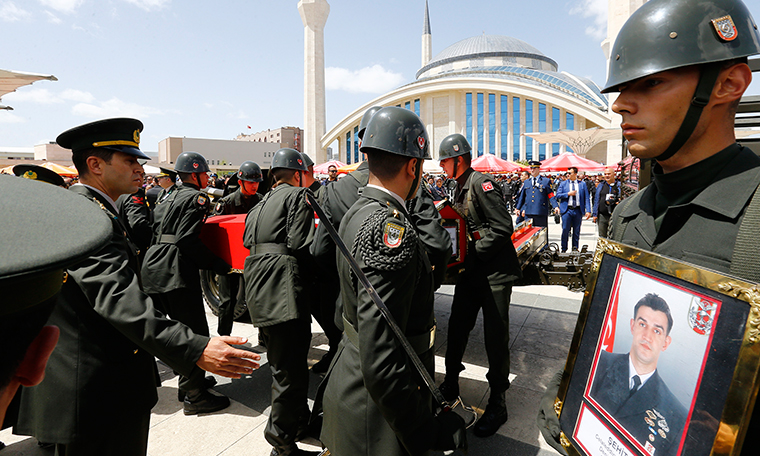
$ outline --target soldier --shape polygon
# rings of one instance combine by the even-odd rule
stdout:
[[[307,153],[301,151],[301,154],[307,169],[307,171],[304,175],[304,187],[309,188],[317,196],[322,186],[319,181],[315,179],[313,173],[314,163]]]
[[[29,173],[36,174],[21,180],[0,176],[0,192],[5,196],[0,203],[0,231],[8,241],[0,245],[1,270],[0,281],[4,296],[0,309],[0,361],[0,423],[3,423],[7,408],[20,386],[29,387],[39,384],[43,378],[47,361],[57,342],[60,332],[58,327],[45,325],[52,311],[64,281],[65,269],[98,251],[107,243],[111,233],[111,225],[100,209],[72,192],[32,182],[26,179],[43,181],[30,165],[16,165],[14,173],[23,175]],[[56,232],[56,242],[42,242],[52,231]],[[14,421],[16,417],[9,414],[9,421]],[[51,171],[59,179],[62,187],[63,179]],[[69,228],[75,225],[79,228],[74,230]]]
[[[265,431],[265,438],[273,447],[272,456],[314,454],[299,449],[295,443],[306,429],[310,413],[307,405],[308,373],[307,357],[311,339],[310,301],[312,292],[302,275],[312,259],[308,251],[314,231],[314,212],[307,203],[303,176],[307,171],[302,155],[294,149],[285,148],[277,151],[273,157],[271,170],[275,183],[263,200],[248,213],[244,235],[244,246],[252,251],[246,260],[244,272],[246,289],[246,299],[253,324],[258,328],[266,344],[273,382],[270,415]]]
[[[431,397],[396,337],[363,287],[358,286],[346,260],[339,256],[338,261],[345,333],[337,356],[324,382],[324,422],[320,439],[334,456],[369,454],[396,455],[423,454],[430,450],[450,450],[466,447],[463,419],[449,411],[434,417],[431,408]],[[435,332],[433,307],[434,279],[422,243],[403,202],[414,198],[420,185],[422,161],[429,158],[427,133],[421,121],[412,111],[390,107],[379,110],[370,120],[361,150],[368,158],[369,180],[359,199],[341,220],[340,235],[353,250],[355,258],[390,310],[432,376],[434,347],[430,336]]]
[[[209,196],[199,190],[208,184],[208,166],[204,157],[196,152],[183,152],[177,159],[174,170],[183,182],[169,196],[158,204],[154,213],[154,229],[153,244],[148,250],[142,268],[143,288],[171,318],[184,323],[196,333],[208,336],[209,331],[201,289],[199,269],[209,269],[222,276],[231,272],[231,266],[211,252],[200,239],[200,232],[209,211]],[[214,384],[213,378],[205,379],[202,372],[196,371],[190,376],[180,375],[178,399],[183,400],[184,413],[188,415],[218,411],[229,406],[229,398],[212,394],[206,389]]]
[[[19,418],[14,433],[35,436],[39,441],[57,443],[57,454],[96,455],[146,455],[151,408],[157,401],[157,381],[156,356],[187,376],[201,368],[232,378],[251,372],[256,365],[243,358],[258,359],[258,355],[229,347],[226,343],[243,344],[244,338],[212,338],[194,333],[182,323],[167,319],[153,307],[151,299],[140,289],[136,259],[117,214],[114,201],[119,195],[132,193],[136,190],[142,168],[137,159],[147,157],[138,148],[142,123],[134,119],[105,119],[80,126],[60,134],[56,143],[73,151],[73,161],[79,173],[81,183],[70,188],[99,208],[110,224],[110,236],[106,245],[67,271],[67,278],[48,323],[61,329],[60,340],[49,361],[45,379],[40,385],[22,390]],[[103,417],[112,416],[114,407],[119,411],[119,425]]]
[[[609,230],[610,239],[753,282],[760,282],[758,259],[752,252],[757,251],[757,220],[760,203],[757,192],[760,181],[760,157],[736,143],[734,129],[735,114],[741,98],[753,78],[746,58],[760,53],[760,33],[745,4],[739,0],[652,0],[637,10],[623,26],[611,51],[609,78],[602,92],[621,92],[611,109],[622,116],[621,126],[631,154],[642,159],[654,159],[652,184],[620,203],[613,212]],[[547,441],[558,446],[559,428],[555,414],[551,409],[558,386],[558,380],[543,398],[539,425]],[[734,444],[737,430],[718,424],[721,416],[713,416],[715,426],[709,426],[705,440],[727,449]],[[760,417],[755,406],[746,436],[757,435]],[[756,454],[756,445],[745,441],[742,455]],[[711,448],[692,450],[693,454],[709,454]],[[685,448],[682,454],[692,454]]]
[[[168,168],[159,167],[161,172],[155,176],[155,180],[159,186],[154,187],[146,192],[146,196],[150,206],[153,210],[157,204],[165,199],[176,187],[177,174],[172,170],[166,169]]]
[[[116,202],[120,217],[127,231],[127,237],[138,247],[138,259],[141,265],[147,250],[150,246],[152,235],[151,211],[147,202],[145,190],[141,185],[137,191],[131,195],[127,194],[119,196]]]
[[[551,208],[556,207],[550,179],[540,176],[540,162],[536,161],[530,161],[530,177],[525,180],[518,196],[515,213],[519,217],[533,220],[533,225],[539,227],[548,227],[548,215]]]
[[[263,179],[259,165],[252,161],[244,161],[237,172],[237,178],[240,186],[232,193],[222,198],[215,204],[214,215],[247,214],[264,197],[257,192],[260,183]],[[238,302],[245,302],[245,291],[243,275],[239,273],[230,273],[232,274],[219,276],[218,280],[221,303],[218,310],[218,324],[217,331],[219,335],[230,335],[233,325],[235,309]]]
[[[511,238],[513,231],[512,219],[504,204],[498,184],[490,177],[470,168],[471,148],[464,136],[453,133],[441,142],[439,153],[440,163],[447,176],[458,183],[454,204],[466,217],[468,246],[464,269],[457,279],[449,323],[446,357],[446,376],[440,390],[448,401],[454,399],[459,395],[458,376],[463,369],[462,360],[470,333],[475,324],[478,312],[482,306],[486,349],[489,365],[488,378],[490,389],[490,397],[485,413],[474,428],[475,435],[481,437],[493,435],[508,417],[504,394],[509,387],[510,358],[509,353],[509,308],[513,281],[521,277],[522,273]]]

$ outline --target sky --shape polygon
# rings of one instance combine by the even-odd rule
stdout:
[[[1,103],[15,107],[13,111],[0,111],[0,147],[27,147],[54,140],[60,132],[77,125],[106,117],[137,117],[145,124],[140,147],[154,153],[160,141],[171,136],[233,140],[237,135],[288,126],[303,127],[303,27],[295,0],[225,0],[217,2],[191,0],[0,0],[0,39],[4,44],[0,65],[2,69],[55,75],[59,81],[38,81],[3,97]],[[420,62],[425,0],[328,0],[331,8],[325,30],[326,101],[327,130],[363,104],[395,88],[414,81]],[[601,86],[606,81],[606,63],[600,45],[606,34],[607,0],[538,0],[533,2],[494,0],[429,0],[434,56],[456,42],[480,34],[507,35],[527,42],[558,63],[559,70],[590,78]],[[750,90],[760,93],[757,81]]]

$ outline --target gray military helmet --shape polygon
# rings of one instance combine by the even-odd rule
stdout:
[[[420,118],[413,112],[404,108],[392,107],[384,107],[373,115],[367,127],[360,149],[362,153],[370,153],[374,151],[381,151],[415,158],[430,159],[428,135]]]
[[[445,137],[442,141],[439,148],[439,160],[466,155],[471,153],[471,147],[466,138],[462,135],[457,133]]]
[[[621,85],[643,77],[664,71],[699,64],[718,62],[760,54],[760,33],[757,25],[744,3],[739,0],[651,0],[643,5],[629,18],[620,31],[610,54],[609,76],[602,93],[614,92]]]
[[[357,133],[360,139],[363,139],[364,134],[368,124],[374,114],[382,108],[382,106],[374,106],[366,110],[360,122],[358,133]]]
[[[272,160],[271,169],[283,168],[284,169],[290,169],[302,171],[308,171],[306,165],[300,152],[294,149],[288,148],[282,148],[276,152]]]
[[[314,165],[314,163],[313,161],[307,153],[303,152],[301,152],[305,165],[307,168]]]
[[[241,165],[237,174],[238,180],[246,181],[251,182],[263,182],[261,167],[253,161],[244,161]]]
[[[202,173],[209,172],[209,168],[206,159],[199,153],[191,151],[181,153],[175,163],[174,171],[181,173]]]

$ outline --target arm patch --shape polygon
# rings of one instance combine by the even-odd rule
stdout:
[[[197,205],[205,208],[208,202],[208,196],[202,193],[198,195],[196,199],[196,203]]]
[[[492,182],[488,181],[482,183],[482,188],[484,192],[489,192],[495,189],[493,185]]]

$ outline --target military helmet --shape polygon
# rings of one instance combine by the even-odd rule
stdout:
[[[360,139],[363,139],[364,134],[368,124],[374,114],[382,108],[381,106],[374,106],[366,110],[360,122],[358,133],[357,133]]]
[[[302,157],[304,161],[306,168],[311,167],[309,166],[314,166],[314,162],[313,161],[307,153],[303,152],[301,152]]]
[[[651,0],[643,5],[629,18],[620,31],[610,54],[609,76],[602,93],[615,91],[618,86],[640,78],[664,71],[699,64],[718,62],[760,54],[760,32],[745,4],[739,0]]]
[[[456,157],[469,154],[471,153],[471,146],[463,135],[457,133],[445,137],[442,141],[439,148],[439,160],[444,160],[448,158]]]
[[[428,136],[425,128],[420,118],[413,112],[407,109],[395,107],[385,107],[375,113],[368,124],[360,151],[366,153],[379,150],[384,152],[416,158],[427,159],[431,158],[429,151]]]
[[[209,168],[206,159],[199,153],[191,151],[181,153],[175,163],[174,171],[181,173],[202,173],[209,172]]]
[[[288,148],[282,148],[276,152],[272,160],[271,168],[274,169],[280,168],[297,170],[302,171],[308,171],[306,165],[300,152],[294,149]]]
[[[241,164],[237,174],[238,180],[252,182],[263,182],[261,167],[253,161],[246,161]]]

